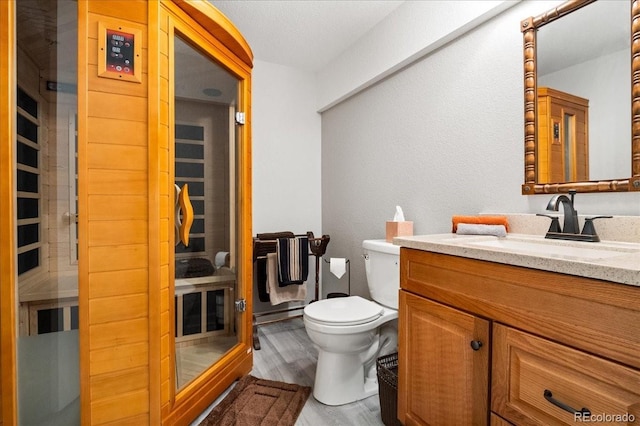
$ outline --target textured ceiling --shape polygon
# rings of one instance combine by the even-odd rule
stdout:
[[[243,35],[253,51],[255,59],[289,66],[309,71],[317,71],[339,55],[404,2],[399,0],[389,1],[363,0],[208,0],[230,19]],[[620,24],[629,21],[629,0],[609,0],[597,2],[560,20],[561,24],[554,23],[544,27],[539,36],[539,43],[545,46],[545,56],[539,58],[540,71],[548,72],[598,56],[603,53],[629,46],[630,34],[628,25]],[[583,18],[589,23],[572,23]]]
[[[317,71],[340,54],[404,2],[399,0],[388,1],[382,0],[326,0],[320,1],[302,0],[208,0],[230,19],[246,39],[254,54],[254,59],[289,66],[308,71]]]

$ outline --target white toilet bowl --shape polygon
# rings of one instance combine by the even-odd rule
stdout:
[[[399,281],[399,247],[383,240],[364,240],[363,245],[367,283],[373,302],[358,296],[333,298],[317,301],[304,308],[304,323],[309,337],[319,350],[313,393],[316,400],[328,405],[341,405],[365,398],[378,392],[376,361],[379,356],[387,355],[397,350],[397,328]]]
[[[327,405],[341,405],[362,399],[377,393],[378,387],[375,366],[376,357],[396,351],[397,344],[397,310],[386,308],[376,303],[357,296],[327,299],[312,303],[304,309],[304,323],[310,339],[317,346],[319,353],[313,392],[315,399]]]

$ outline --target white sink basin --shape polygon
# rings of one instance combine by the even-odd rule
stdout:
[[[605,245],[597,243],[578,243],[581,245],[563,243],[556,240],[535,240],[511,239],[507,238],[499,239],[468,241],[465,245],[483,247],[518,253],[547,257],[556,257],[579,260],[583,259],[587,261],[592,260],[604,259],[626,255],[630,253],[640,252],[640,250],[621,246],[617,246]]]

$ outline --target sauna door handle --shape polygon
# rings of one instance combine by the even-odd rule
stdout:
[[[192,224],[193,224],[194,214],[192,205],[190,201],[188,190],[188,184],[184,184],[178,196],[178,200],[180,208],[180,212],[175,214],[182,214],[182,218],[180,222],[179,233],[180,240],[185,246],[189,246],[189,235]]]

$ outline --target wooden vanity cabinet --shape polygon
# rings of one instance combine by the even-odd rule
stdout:
[[[406,248],[402,248],[400,276],[398,418],[404,425],[574,425],[579,419],[567,410],[588,409],[593,418],[602,424],[628,424],[620,420],[636,420],[630,424],[640,424],[640,287]]]

